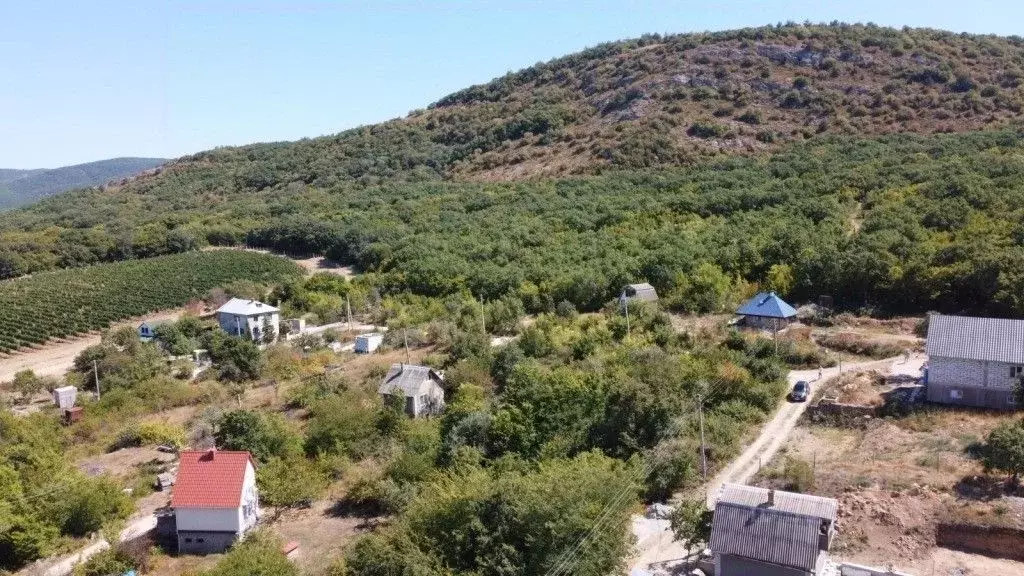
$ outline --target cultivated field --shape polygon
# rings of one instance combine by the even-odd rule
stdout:
[[[42,344],[51,339],[71,336],[108,327],[112,322],[160,310],[179,307],[203,296],[211,289],[235,280],[275,281],[301,272],[296,265],[283,258],[251,252],[212,251],[186,253],[43,273],[0,283],[0,353]]]

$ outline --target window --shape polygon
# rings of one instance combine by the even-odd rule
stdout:
[[[192,543],[193,539],[191,538],[185,538],[185,543]]]
[[[205,542],[204,538],[197,538],[196,541],[198,543],[203,543]]]
[[[955,400],[959,400],[962,399],[962,390],[957,389],[954,389],[950,390],[950,398]]]
[[[1024,374],[1024,366],[1010,366],[1009,368],[1010,374],[1010,378],[1017,378]]]

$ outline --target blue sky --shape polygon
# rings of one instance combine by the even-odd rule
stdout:
[[[218,146],[318,136],[406,114],[462,87],[602,42],[643,34],[726,29],[792,20],[866,22],[898,26],[923,26],[981,33],[1023,34],[1024,3],[1009,1],[862,1],[852,2],[798,0],[754,1],[553,0],[545,1],[403,1],[397,0],[316,2],[230,1],[217,2],[138,0],[130,2],[0,2],[0,168],[52,167],[118,156],[173,157]]]

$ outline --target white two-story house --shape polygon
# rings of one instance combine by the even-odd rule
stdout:
[[[272,340],[276,340],[279,334],[280,313],[278,308],[255,300],[249,300],[238,298],[232,298],[216,311],[217,321],[222,329],[234,336],[246,337],[258,342],[265,341],[264,330],[273,330]]]
[[[254,465],[248,451],[220,451],[212,449],[203,451],[184,451],[180,453],[179,468],[173,491],[170,505],[174,512],[176,534],[179,553],[200,554],[223,552],[255,526],[260,515]]]

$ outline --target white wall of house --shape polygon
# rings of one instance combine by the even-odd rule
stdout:
[[[248,337],[248,338],[262,340],[262,331],[265,319],[275,332],[275,340],[280,332],[279,331],[280,316],[278,312],[256,314],[248,316],[219,312],[217,318],[219,324],[223,330],[232,335]],[[260,334],[259,338],[255,338],[256,334]]]
[[[241,518],[241,507],[235,508],[185,508],[179,507],[175,509],[176,530],[181,531],[212,531],[241,533],[242,529]]]
[[[942,357],[931,357],[929,361],[929,383],[934,382],[938,384],[959,385],[967,387],[985,387],[1005,389],[1012,389],[1016,380],[1016,375],[1022,371],[1007,363]]]

